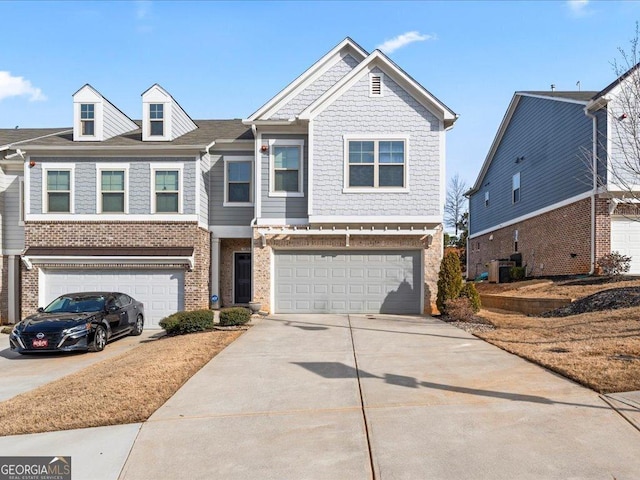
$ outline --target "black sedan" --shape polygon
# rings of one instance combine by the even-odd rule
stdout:
[[[39,308],[37,313],[16,324],[10,336],[10,348],[22,354],[40,352],[67,351],[102,351],[108,341],[126,335],[141,335],[144,325],[144,309],[142,303],[125,294],[116,292],[87,292],[66,294],[57,298],[45,308]]]

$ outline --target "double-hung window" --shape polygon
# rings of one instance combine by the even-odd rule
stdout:
[[[181,207],[181,194],[180,190],[181,178],[181,173],[180,169],[170,169],[157,169],[153,170],[154,196],[155,213],[180,213]]]
[[[303,152],[304,140],[270,140],[271,154],[270,158],[271,170],[270,195],[275,196],[304,196],[303,179]]]
[[[512,176],[512,203],[516,203],[520,201],[520,172],[517,173]]]
[[[250,157],[224,157],[225,179],[224,206],[253,206],[252,199],[253,159]]]
[[[95,104],[80,104],[80,111],[81,133],[82,136],[95,136]]]
[[[45,211],[49,213],[73,213],[72,191],[73,181],[73,172],[71,168],[44,168],[45,194]]]
[[[345,189],[355,191],[363,189],[376,189],[407,190],[407,145],[409,141],[405,138],[381,139],[345,138],[346,163],[345,168]]]
[[[164,136],[164,104],[149,104],[150,126],[150,136]]]
[[[97,164],[98,192],[98,199],[99,211],[102,213],[128,213],[127,197],[128,169],[128,164]]]

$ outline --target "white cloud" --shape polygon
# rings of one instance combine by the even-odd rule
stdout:
[[[388,54],[411,43],[419,41],[433,40],[437,39],[436,35],[426,34],[422,34],[417,31],[410,31],[388,40],[376,47],[376,48]]]
[[[149,0],[140,0],[136,2],[136,16],[138,19],[142,19],[146,18],[149,14],[151,10],[151,6],[152,2]]]
[[[585,16],[591,13],[589,7],[589,0],[567,0],[567,5],[569,8],[571,13],[575,16],[580,17]]]
[[[20,96],[29,96],[29,101],[42,101],[46,100],[46,96],[42,93],[41,89],[33,86],[29,80],[19,77],[12,76],[9,71],[0,71],[0,101],[6,98]]]

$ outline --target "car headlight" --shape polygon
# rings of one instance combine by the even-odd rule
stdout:
[[[62,334],[65,335],[70,335],[79,333],[83,333],[88,331],[92,328],[90,323],[85,323],[87,324],[77,325],[77,326],[62,330]]]
[[[11,335],[16,336],[18,336],[20,333],[22,328],[22,324],[20,322],[16,324],[15,324],[11,332]]]

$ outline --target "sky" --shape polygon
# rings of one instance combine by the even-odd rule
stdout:
[[[640,1],[443,1],[265,2],[161,1],[35,2],[0,0],[0,16],[3,20],[3,35],[0,44],[0,128],[68,127],[72,125],[72,94],[87,82],[133,119],[141,118],[141,93],[157,82],[175,98],[193,119],[246,118],[348,35],[369,52],[379,48],[422,85],[460,116],[447,137],[447,179],[458,173],[468,186],[473,185],[515,90],[549,90],[552,83],[559,90],[600,90],[617,78],[611,63],[620,57],[618,48],[629,49],[640,14]]]

